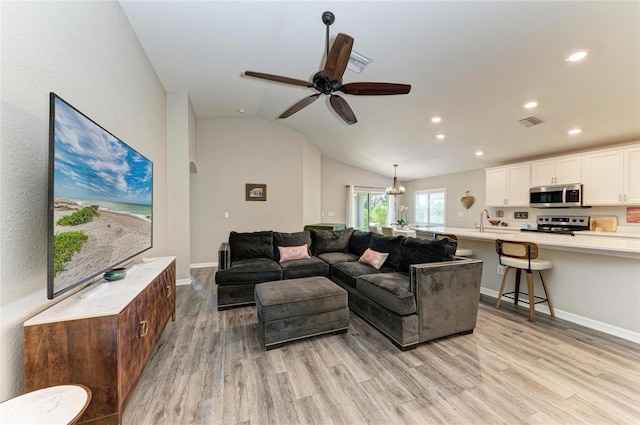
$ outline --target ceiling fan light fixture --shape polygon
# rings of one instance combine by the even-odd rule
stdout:
[[[397,182],[397,173],[396,175],[398,164],[394,164],[394,172],[393,185],[386,188],[386,193],[389,195],[397,196],[398,195],[402,195],[406,192],[404,186],[399,186]]]

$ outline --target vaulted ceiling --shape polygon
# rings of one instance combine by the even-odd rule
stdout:
[[[124,11],[167,92],[188,92],[198,119],[256,116],[292,128],[306,135],[325,156],[391,177],[394,163],[398,163],[398,178],[408,180],[640,139],[640,2],[447,1],[443,2],[357,1],[316,2],[306,1],[182,1],[171,2],[120,1]],[[330,29],[332,41],[340,31],[355,38],[353,50],[373,60],[360,74],[346,70],[343,83],[367,81],[412,84],[409,95],[387,96],[364,96],[344,95],[359,121],[349,127],[329,108],[327,95],[285,120],[277,116],[301,99],[314,93],[312,89],[245,77],[245,69],[308,80],[325,65],[325,27],[320,16],[328,9],[337,16]],[[570,54],[582,49],[589,55],[575,64],[564,59]],[[518,120],[534,115],[544,123],[525,128]],[[539,105],[527,110],[522,105],[534,99]],[[566,133],[575,127],[583,130],[577,136]],[[433,116],[441,117],[441,123],[432,123]]]

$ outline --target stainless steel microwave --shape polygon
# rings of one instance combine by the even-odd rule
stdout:
[[[570,185],[559,185],[534,187],[530,189],[530,206],[537,208],[550,208],[573,207],[582,207],[582,184],[572,184]]]

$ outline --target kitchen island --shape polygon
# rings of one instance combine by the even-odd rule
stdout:
[[[549,260],[553,263],[553,268],[545,272],[557,317],[633,341],[640,343],[640,237],[620,237],[597,234],[593,232],[575,232],[575,236],[532,232],[521,232],[516,228],[487,227],[484,232],[474,229],[443,227],[416,228],[417,236],[430,238],[433,233],[452,233],[458,237],[460,246],[474,250],[474,257],[482,259],[484,263],[481,293],[497,299],[502,277],[498,272],[498,257],[495,250],[495,239],[527,241],[538,244],[541,258]],[[548,314],[548,306],[539,303],[535,311]],[[537,278],[535,293],[544,293]],[[523,307],[523,314],[528,314],[526,303]],[[507,286],[513,288],[513,277]]]

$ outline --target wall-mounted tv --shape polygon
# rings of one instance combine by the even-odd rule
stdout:
[[[48,274],[47,297],[51,299],[95,277],[152,247],[153,193],[153,165],[151,161],[123,142],[55,94],[50,93],[49,155],[49,204],[48,249]]]

